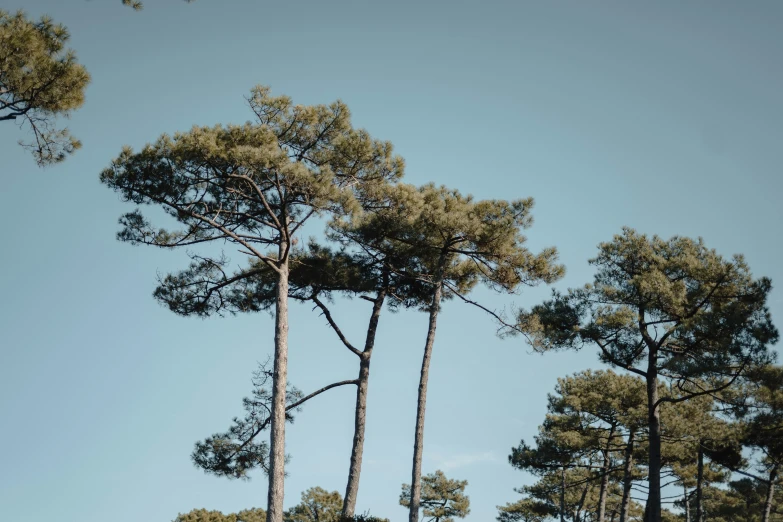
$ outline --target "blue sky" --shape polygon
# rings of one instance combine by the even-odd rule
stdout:
[[[352,108],[354,124],[392,142],[407,162],[407,181],[443,183],[480,198],[535,197],[535,224],[528,234],[531,248],[556,245],[569,272],[557,288],[582,285],[592,277],[587,260],[625,224],[650,234],[699,236],[723,254],[744,253],[754,273],[778,283],[769,303],[776,323],[783,326],[782,164],[783,160],[783,4],[777,1],[547,2],[436,2],[200,0],[190,5],[173,0],[147,0],[144,12],[134,13],[115,0],[3,0],[3,9],[25,8],[32,16],[48,13],[71,29],[71,45],[93,76],[85,106],[67,123],[85,147],[63,164],[40,171],[16,142],[22,135],[10,122],[0,127],[0,296],[0,445],[5,451],[0,473],[0,505],[7,520],[166,521],[197,506],[228,512],[266,504],[266,481],[261,475],[245,483],[206,476],[188,458],[194,441],[226,428],[250,390],[251,371],[272,352],[272,320],[265,315],[203,320],[178,318],[151,299],[157,275],[184,266],[185,252],[163,252],[116,242],[117,217],[130,209],[98,182],[98,175],[125,143],[138,148],[165,132],[251,119],[243,98],[254,84],[263,83],[305,105],[342,99]],[[520,339],[497,340],[492,321],[456,301],[444,307],[434,353],[427,410],[424,469],[468,480],[473,522],[495,519],[495,506],[518,498],[512,489],[530,480],[506,463],[511,447],[534,434],[557,376],[598,365],[594,351],[537,356]],[[382,317],[370,386],[367,439],[358,508],[399,522],[407,515],[397,503],[401,482],[409,482],[417,382],[426,323],[425,315],[411,312]],[[315,399],[288,429],[287,450],[292,456],[286,487],[286,507],[296,503],[302,490],[315,485],[343,492],[351,443],[354,391],[345,388]],[[356,362],[309,307],[294,306],[291,319],[290,379],[305,392],[357,374]],[[364,301],[338,302],[334,313],[358,339],[370,310]],[[540,287],[513,298],[517,305],[533,305],[550,291]],[[512,303],[479,291],[478,296],[498,308]]]

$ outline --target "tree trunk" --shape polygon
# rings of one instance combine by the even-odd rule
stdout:
[[[763,517],[761,522],[769,522],[771,514],[775,488],[775,484],[777,480],[778,470],[778,466],[776,463],[770,471],[767,495],[765,500]]]
[[[704,461],[704,455],[702,441],[699,440],[697,463],[697,473],[696,496],[696,522],[703,522],[704,518],[703,507],[703,483]]]
[[[367,397],[369,378],[370,362],[379,320],[387,291],[382,290],[377,295],[373,305],[373,309],[368,327],[364,349],[360,358],[360,369],[358,381],[355,410],[355,425],[348,479],[342,513],[344,517],[349,518],[354,516],[358,492],[362,461],[366,421]]]
[[[648,407],[649,441],[649,456],[648,477],[649,487],[646,518],[647,522],[661,522],[661,484],[660,480],[661,458],[661,440],[660,407],[658,403],[658,396],[657,351],[650,348],[648,354],[647,385]]]
[[[588,481],[585,485],[582,491],[581,497],[576,509],[575,514],[575,522],[586,517],[581,516],[582,511],[585,505],[585,502],[588,494],[592,488],[591,484]]]
[[[605,522],[606,516],[606,503],[609,479],[609,469],[611,462],[610,458],[611,454],[611,446],[616,426],[612,425],[609,433],[606,447],[603,453],[603,461],[601,469],[602,474],[599,492],[598,511],[598,522]]]
[[[565,522],[565,501],[566,479],[566,468],[565,465],[562,469],[561,474],[560,502],[560,522]]]
[[[288,314],[289,271],[288,260],[284,259],[280,264],[276,298],[275,317],[275,344],[271,419],[270,428],[269,486],[268,484],[267,522],[283,522],[285,439],[285,415],[286,409]],[[285,244],[280,246],[281,258],[285,248]]]
[[[409,513],[409,522],[418,522],[421,497],[421,471],[423,451],[424,427],[428,375],[435,335],[437,319],[441,304],[443,273],[446,257],[446,251],[441,254],[434,283],[435,286],[431,306],[429,312],[429,323],[422,363],[418,393],[417,416],[416,421],[411,489],[411,499]]]
[[[683,490],[684,494],[683,498],[684,502],[685,518],[685,522],[691,522],[690,509],[689,497],[688,495],[687,488],[684,484],[683,486]]]
[[[621,504],[620,518],[619,522],[628,522],[628,516],[630,508],[632,482],[633,462],[633,452],[635,440],[635,432],[630,430],[628,441],[625,450],[625,458],[623,480],[623,494]]]

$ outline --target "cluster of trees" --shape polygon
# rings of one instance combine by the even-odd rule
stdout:
[[[649,520],[644,511],[649,498],[650,438],[646,425],[645,384],[640,377],[607,371],[584,371],[561,379],[549,399],[547,415],[532,446],[523,442],[512,450],[509,460],[513,467],[533,473],[537,478],[536,483],[517,489],[523,498],[500,507],[499,521],[610,521]],[[661,503],[673,509],[662,509],[661,520],[703,521],[707,520],[769,522],[783,519],[779,473],[783,458],[781,447],[783,431],[783,367],[768,366],[751,372],[736,389],[717,398],[707,395],[678,403],[668,403],[661,411],[662,441],[661,464],[664,496]],[[661,397],[682,398],[676,387],[661,385],[659,391]]]
[[[780,465],[783,458],[783,373],[769,348],[779,338],[765,304],[772,285],[767,278],[755,279],[741,255],[725,259],[698,239],[649,237],[627,229],[599,247],[594,280],[583,287],[553,294],[552,298],[509,319],[469,296],[479,284],[499,293],[514,294],[526,286],[554,283],[564,275],[554,247],[531,253],[522,232],[532,225],[533,199],[478,201],[449,187],[403,183],[404,161],[393,153],[392,144],[353,127],[346,104],[302,106],[259,85],[247,99],[253,120],[243,125],[199,127],[170,136],[165,134],[138,152],[126,147],[99,176],[102,183],[136,206],[149,205],[165,210],[172,227],[155,226],[138,207],[121,217],[118,240],[168,249],[187,248],[192,262],[182,270],[161,278],[153,296],[177,314],[204,316],[270,311],[274,316],[272,365],[255,373],[253,395],[243,401],[247,413],[228,428],[197,443],[192,457],[197,466],[217,476],[246,479],[255,468],[269,476],[266,508],[229,515],[198,510],[177,520],[370,520],[355,513],[360,481],[371,362],[379,322],[385,309],[415,309],[427,315],[413,438],[411,483],[403,485],[400,503],[409,509],[409,522],[418,522],[421,510],[431,521],[446,522],[469,513],[464,481],[449,480],[441,472],[421,477],[428,378],[442,303],[456,298],[494,316],[506,333],[523,335],[539,352],[595,346],[601,362],[621,371],[588,372],[562,379],[549,401],[549,412],[533,445],[522,443],[510,455],[511,465],[532,472],[539,481],[519,489],[524,498],[500,508],[499,520],[637,520],[704,519],[773,521],[779,514]],[[68,30],[46,18],[36,22],[0,10],[0,121],[16,121],[29,127],[34,139],[27,144],[40,165],[61,161],[81,145],[54,121],[82,105],[89,75],[66,47]],[[354,434],[344,495],[309,489],[298,507],[284,512],[285,426],[308,400],[338,386],[356,386]],[[326,320],[339,343],[358,358],[357,379],[332,383],[307,395],[290,385],[287,372],[289,300],[310,303]],[[359,297],[371,305],[363,342],[345,336],[333,307],[337,296]],[[225,245],[246,261],[232,272]],[[304,242],[303,230],[324,223],[323,233]],[[140,10],[139,1],[122,3]]]
[[[590,262],[597,267],[593,283],[564,293],[554,292],[552,299],[518,314],[518,323],[506,327],[528,337],[533,347],[541,351],[596,346],[601,361],[624,372],[586,372],[560,381],[548,404],[548,414],[532,447],[522,442],[510,455],[511,464],[539,475],[538,483],[519,489],[525,498],[501,508],[500,520],[628,520],[641,518],[651,521],[675,519],[675,515],[662,509],[667,502],[677,504],[686,520],[751,520],[749,512],[760,512],[759,521],[774,521],[775,490],[783,457],[783,368],[773,365],[774,355],[768,348],[779,339],[765,304],[771,287],[768,279],[754,279],[741,255],[727,261],[700,241],[679,237],[665,240],[626,229],[612,241],[599,245],[599,255]],[[633,492],[641,490],[645,506],[635,505]],[[728,482],[734,473],[752,481]],[[663,499],[667,486],[681,491]]]
[[[595,517],[602,522],[610,512],[628,521],[635,509],[630,495],[639,477],[638,452],[645,451],[645,521],[663,520],[662,469],[687,469],[688,454],[674,467],[665,440],[676,427],[684,439],[699,439],[696,517],[703,519],[703,481],[718,481],[704,465],[704,456],[728,448],[706,444],[725,428],[717,420],[704,418],[698,424],[703,434],[687,432],[686,421],[665,423],[672,412],[708,408],[703,401],[717,400],[746,415],[737,400],[755,376],[773,374],[771,346],[779,337],[766,306],[771,281],[753,278],[742,256],[725,259],[698,240],[680,237],[664,240],[627,229],[599,247],[594,282],[554,297],[509,321],[467,296],[480,283],[499,292],[515,293],[521,286],[555,282],[563,273],[553,247],[534,254],[525,248],[523,230],[531,225],[532,199],[475,201],[453,189],[431,185],[416,187],[402,183],[404,161],[392,154],[392,147],[351,126],[347,107],[338,101],[328,106],[303,107],[258,86],[248,100],[256,121],[242,126],[202,128],[160,138],[137,153],[127,148],[101,175],[102,182],[133,203],[161,206],[181,227],[169,230],[153,226],[138,208],[122,217],[119,240],[165,248],[202,246],[215,241],[232,244],[249,259],[245,267],[229,273],[226,257],[211,250],[193,254],[188,268],[162,278],[154,296],[176,313],[188,315],[273,311],[275,318],[273,370],[264,372],[253,399],[245,399],[246,417],[196,445],[194,461],[208,473],[245,478],[250,469],[261,468],[269,474],[268,520],[282,518],[285,420],[307,400],[337,386],[356,385],[355,429],[342,516],[353,517],[359,484],[371,356],[383,305],[419,309],[429,316],[420,376],[408,505],[410,522],[416,522],[423,505],[421,471],[428,374],[442,301],[457,297],[494,315],[509,332],[523,334],[538,351],[597,346],[601,361],[626,372],[622,382],[589,382],[583,387],[605,402],[585,425],[569,426],[566,446],[548,431],[565,429],[551,418],[536,450],[522,446],[511,457],[516,466],[546,472],[522,508],[505,507],[502,516],[528,516],[526,509],[541,510],[540,497],[559,479],[551,473],[554,458],[560,473],[560,516],[565,518],[566,484],[584,485],[571,501],[581,507],[589,500],[596,468],[601,479],[595,498]],[[334,383],[308,395],[287,387],[288,299],[311,302],[324,316],[341,343],[359,358],[359,374],[356,380]],[[345,337],[330,307],[335,294],[358,296],[373,304],[363,347]],[[306,222],[318,215],[328,223],[324,234],[301,247],[297,236]],[[762,459],[770,471],[765,521],[769,519],[777,467]],[[622,481],[614,484],[612,464],[620,447],[625,456]],[[613,491],[621,498],[616,505],[607,503]],[[604,394],[608,388],[618,389],[618,398]],[[269,427],[269,443],[258,438]],[[564,415],[574,406],[559,402]],[[779,424],[768,440],[780,438]],[[584,419],[565,416],[559,423]]]
[[[554,281],[564,273],[552,248],[534,254],[526,248],[522,230],[532,225],[532,199],[477,201],[452,189],[430,185],[417,187],[401,182],[405,163],[393,153],[391,143],[373,139],[366,131],[352,128],[349,110],[342,102],[315,106],[294,105],[288,96],[272,96],[268,87],[256,87],[247,100],[256,121],[240,126],[197,127],[188,132],[163,136],[137,153],[127,148],[101,175],[101,181],[131,203],[161,206],[180,227],[170,230],[153,226],[138,208],[120,218],[119,240],[165,248],[198,247],[188,268],[162,278],[154,296],[177,314],[202,316],[270,310],[275,316],[273,365],[258,372],[254,396],[245,400],[246,417],[234,420],[231,428],[197,443],[193,461],[209,473],[236,478],[247,477],[250,470],[260,468],[269,475],[268,520],[282,521],[285,422],[306,401],[336,386],[356,385],[355,427],[343,508],[346,519],[354,515],[361,469],[371,358],[383,307],[417,309],[427,314],[429,325],[424,343],[414,437],[408,519],[416,522],[423,507],[421,469],[429,366],[442,302],[456,297],[468,300],[467,294],[480,283],[500,292],[515,292],[522,286]],[[333,383],[305,396],[289,386],[287,375],[288,300],[310,302],[325,318],[341,344],[359,358],[358,377],[353,380]],[[345,336],[331,307],[335,295],[358,296],[371,304],[364,344],[357,344]],[[243,268],[229,273],[227,256],[208,245],[215,242],[231,245],[248,260]],[[318,216],[327,223],[325,233],[303,245],[299,238],[303,226]],[[269,442],[259,437],[268,428]]]
[[[422,502],[423,512],[426,522],[454,522],[454,518],[464,518],[469,512],[469,498],[463,493],[468,481],[450,480],[439,470],[434,473],[423,477]],[[338,491],[329,492],[321,487],[313,487],[302,493],[300,503],[283,513],[283,522],[341,522],[347,519],[343,515],[343,498]],[[260,522],[266,519],[266,511],[258,507],[230,514],[202,509],[195,509],[185,514],[181,514],[172,522]],[[389,522],[389,520],[372,516],[368,513],[352,516],[354,522]],[[409,485],[403,483],[403,490],[400,497],[400,504],[407,507],[411,500],[411,490]]]

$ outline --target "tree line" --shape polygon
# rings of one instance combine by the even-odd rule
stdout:
[[[533,198],[478,200],[453,188],[431,184],[416,186],[403,182],[405,164],[390,144],[354,127],[345,103],[303,106],[260,85],[246,98],[251,118],[246,124],[204,127],[161,137],[137,151],[125,147],[100,175],[100,182],[136,207],[121,217],[117,239],[131,244],[188,250],[189,266],[161,278],[153,296],[177,315],[196,316],[267,312],[274,316],[272,365],[263,365],[254,375],[252,396],[243,400],[246,416],[233,419],[230,427],[196,443],[192,461],[209,474],[242,479],[257,468],[268,476],[266,509],[226,515],[203,511],[180,516],[180,520],[268,520],[323,520],[316,505],[343,520],[364,519],[355,513],[360,481],[372,355],[383,310],[412,309],[427,315],[412,446],[411,483],[404,485],[400,500],[414,522],[421,516],[444,522],[468,513],[465,483],[438,473],[421,476],[428,378],[442,304],[456,299],[494,317],[505,334],[524,337],[536,351],[595,349],[600,362],[616,370],[591,371],[561,379],[548,403],[548,413],[533,444],[519,443],[509,458],[512,465],[535,474],[539,482],[519,489],[524,498],[499,508],[498,520],[651,521],[680,519],[775,520],[783,435],[783,377],[770,348],[779,338],[766,305],[772,282],[753,276],[742,255],[725,258],[698,239],[649,237],[628,228],[597,248],[594,279],[582,287],[554,293],[548,301],[508,316],[469,295],[479,285],[501,294],[516,294],[526,287],[554,283],[565,274],[554,247],[532,252],[526,246],[525,230],[532,226]],[[38,23],[0,10],[0,121],[23,121],[35,137],[28,145],[40,165],[64,160],[80,143],[52,123],[81,105],[89,75],[66,47],[68,31],[45,17]],[[309,401],[332,388],[356,386],[354,432],[344,495],[309,489],[296,509],[283,510],[286,424]],[[305,395],[288,380],[289,301],[310,303],[326,320],[339,343],[358,358],[357,379],[332,383]],[[339,297],[357,297],[369,303],[365,339],[348,339],[334,310]],[[150,221],[141,209],[147,205],[167,213],[168,229]],[[325,224],[318,237],[302,238],[305,225]],[[245,260],[240,268],[231,270],[225,247]]]

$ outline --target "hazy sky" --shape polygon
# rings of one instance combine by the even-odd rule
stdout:
[[[11,122],[0,126],[0,404],[0,513],[8,521],[164,522],[196,507],[234,511],[267,503],[264,476],[241,482],[206,476],[188,458],[194,441],[227,428],[250,389],[251,371],[272,352],[273,322],[267,314],[203,320],[179,318],[152,300],[157,274],[185,266],[186,255],[116,242],[117,217],[132,208],[98,182],[98,175],[126,143],[138,148],[164,132],[251,119],[243,98],[258,82],[305,105],[343,99],[352,110],[354,124],[393,144],[407,162],[407,182],[440,182],[482,198],[535,197],[535,225],[528,232],[531,248],[557,245],[569,274],[557,287],[580,286],[593,276],[587,260],[625,224],[650,234],[700,236],[722,254],[744,253],[754,273],[783,286],[783,218],[781,164],[783,160],[783,3],[776,1],[538,1],[474,2],[198,0],[190,5],[174,0],[148,0],[141,14],[122,7],[119,0],[1,0],[1,8],[51,15],[72,30],[71,44],[93,76],[85,105],[68,124],[85,147],[62,165],[40,171],[15,141],[23,136]],[[434,351],[428,399],[424,468],[468,480],[472,522],[494,520],[497,505],[519,498],[513,489],[531,480],[506,462],[511,447],[533,436],[557,377],[599,364],[594,351],[535,356],[521,339],[497,340],[492,322],[469,307],[453,301],[444,307]],[[417,381],[426,326],[425,314],[411,312],[383,316],[370,380],[368,425],[358,509],[402,522],[407,512],[397,504],[401,483],[410,481]],[[300,492],[313,485],[344,492],[353,426],[354,389],[344,388],[315,399],[288,429],[286,508],[298,502]],[[289,379],[305,392],[358,374],[357,361],[307,306],[292,307]],[[335,305],[335,315],[358,340],[369,315],[368,303],[360,300]],[[783,327],[783,292],[778,285],[770,300],[774,320]],[[549,293],[542,287],[513,298],[518,305],[531,306]],[[497,307],[512,303],[480,291],[479,297]]]

